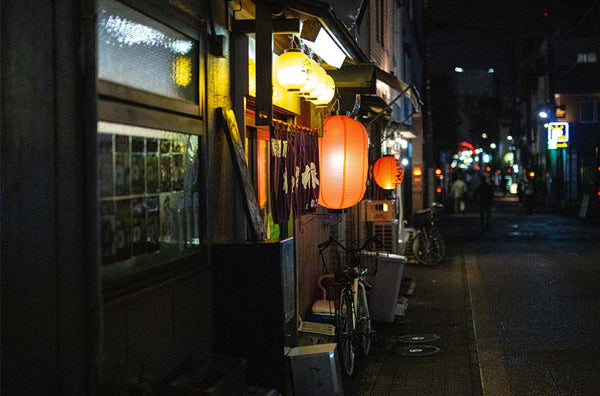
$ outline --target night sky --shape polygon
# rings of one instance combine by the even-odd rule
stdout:
[[[482,0],[478,1],[466,0],[453,1],[441,0],[430,0],[428,12],[431,30],[428,41],[432,73],[452,73],[455,66],[462,66],[465,70],[494,68],[499,78],[506,83],[512,78],[511,67],[511,58],[517,48],[521,51],[529,51],[547,35],[560,31],[571,30],[572,26],[584,30],[600,23],[600,0],[568,0],[564,1],[538,0]]]

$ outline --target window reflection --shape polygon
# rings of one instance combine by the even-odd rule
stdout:
[[[97,40],[98,44],[98,77],[103,80],[177,99],[198,103],[198,42],[155,20],[116,1],[110,0],[99,0],[98,5]]]
[[[107,264],[154,252],[180,252],[199,243],[199,198],[197,186],[198,168],[198,136],[104,122],[98,122],[98,166],[100,201],[101,241],[102,263]]]

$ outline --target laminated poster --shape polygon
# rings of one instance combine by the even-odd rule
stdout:
[[[116,260],[119,261],[127,259],[131,257],[131,200],[127,199],[116,201],[116,233],[115,237],[116,251]]]

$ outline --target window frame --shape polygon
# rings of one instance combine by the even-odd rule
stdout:
[[[599,122],[598,118],[599,108],[599,102],[594,100],[584,100],[579,102],[579,123],[584,124],[595,124]],[[591,119],[584,119],[583,114],[582,107],[585,105],[591,105],[592,115]]]
[[[124,5],[133,9],[195,40],[198,44],[197,58],[198,103],[168,97],[112,82],[96,77],[97,107],[97,121],[136,126],[198,136],[198,174],[197,189],[200,197],[199,212],[199,245],[181,251],[162,254],[146,253],[108,264],[100,264],[105,300],[109,301],[136,290],[153,285],[158,281],[172,279],[186,273],[196,271],[199,263],[198,257],[206,257],[206,231],[201,225],[206,222],[204,180],[205,143],[203,139],[206,133],[205,100],[206,93],[205,80],[205,40],[201,21],[179,12],[165,5],[161,6],[144,1],[116,0]],[[98,176],[95,183],[99,183]]]
[[[114,0],[180,33],[189,37],[198,43],[198,103],[172,98],[105,80],[97,78],[97,92],[101,98],[115,98],[126,102],[149,106],[161,110],[166,110],[196,117],[200,119],[204,118],[205,96],[204,68],[205,50],[201,23],[196,19],[179,15],[175,16],[175,11],[143,1],[121,0]]]

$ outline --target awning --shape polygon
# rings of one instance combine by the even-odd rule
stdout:
[[[280,0],[279,4],[284,5],[287,9],[297,13],[301,19],[315,19],[319,21],[321,25],[337,43],[338,45],[354,63],[358,63],[368,61],[367,57],[351,34],[346,26],[338,17],[335,13],[331,5],[317,0],[297,0],[293,1],[287,0]]]
[[[388,135],[398,134],[405,139],[412,139],[417,137],[418,133],[413,126],[405,123],[396,121],[392,116],[388,105],[381,97],[374,95],[361,95],[361,106],[357,117],[364,120],[368,123],[376,118],[384,125],[385,134]]]
[[[387,136],[388,135],[399,133],[402,138],[407,139],[413,139],[418,137],[418,131],[411,125],[394,121],[395,120],[389,120],[386,132]]]
[[[376,95],[376,84],[377,80],[381,81],[408,98],[416,112],[420,112],[422,104],[418,90],[414,86],[396,78],[395,76],[381,69],[373,63],[365,63],[361,64],[353,65],[346,64],[338,70],[327,70],[327,73],[333,77],[336,87],[341,94],[348,93]]]

